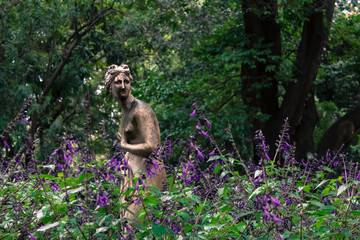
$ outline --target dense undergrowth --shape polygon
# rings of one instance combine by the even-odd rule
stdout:
[[[315,157],[306,161],[294,159],[294,147],[290,145],[287,121],[285,121],[276,146],[276,154],[273,159],[269,159],[265,138],[259,130],[254,140],[257,144],[256,153],[260,160],[258,164],[242,159],[232,140],[233,152],[227,153],[220,149],[211,134],[211,124],[203,117],[195,103],[193,112],[189,117],[199,120],[192,135],[185,139],[169,139],[148,159],[161,158],[167,163],[176,156],[177,165],[173,168],[169,163],[166,170],[169,175],[163,192],[146,184],[145,176],[150,177],[154,174],[150,170],[140,179],[134,178],[134,187],[122,193],[119,186],[121,176],[128,171],[119,144],[115,142],[108,157],[96,160],[86,141],[80,142],[69,131],[62,136],[62,143],[45,162],[39,163],[34,157],[35,145],[34,141],[27,140],[17,155],[10,160],[3,154],[11,148],[3,139],[5,147],[2,151],[0,182],[0,239],[183,239],[358,239],[360,235],[359,185],[360,171],[358,165],[348,160],[340,153],[319,158]],[[119,198],[125,195],[131,195],[135,192],[133,199],[144,207],[139,216],[143,224],[132,224],[124,219],[121,213],[127,206],[119,204]],[[25,119],[26,107],[6,130],[8,133]],[[151,193],[148,197],[142,197],[149,189]],[[232,138],[229,128],[226,133]],[[88,138],[90,133],[85,128]]]

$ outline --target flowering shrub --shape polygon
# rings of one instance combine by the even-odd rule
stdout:
[[[164,191],[146,185],[146,178],[156,174],[149,169],[142,178],[133,178],[135,187],[124,192],[120,187],[121,178],[127,174],[128,166],[120,145],[115,142],[109,156],[95,161],[93,155],[85,143],[80,142],[70,133],[65,133],[62,137],[62,143],[48,158],[46,162],[39,163],[34,157],[34,142],[28,139],[17,155],[10,160],[4,153],[0,163],[0,239],[7,239],[147,239],[336,239],[358,239],[360,235],[359,185],[360,171],[358,165],[348,160],[340,153],[319,158],[315,156],[307,161],[294,159],[294,148],[289,142],[288,126],[285,122],[277,143],[275,157],[271,160],[268,154],[269,148],[261,131],[258,131],[254,140],[256,144],[256,154],[260,160],[257,165],[252,161],[243,161],[232,139],[231,130],[227,129],[234,151],[229,154],[220,149],[211,134],[211,123],[203,116],[195,103],[190,118],[198,120],[193,135],[185,139],[168,139],[148,160],[154,164],[153,158],[161,158],[166,162],[171,158],[177,157],[178,163],[175,167],[167,166],[168,177]],[[122,216],[127,207],[118,200],[124,197],[144,206],[139,215],[142,224],[133,223],[134,228]],[[4,137],[4,132],[1,136],[4,142],[3,153],[11,148]],[[338,177],[333,169],[339,168],[343,174]],[[102,122],[101,127],[102,134],[106,136],[105,127]],[[10,132],[14,125],[5,130]],[[17,121],[24,117],[24,111]],[[150,190],[150,195],[143,195]],[[176,157],[175,150],[180,153]]]

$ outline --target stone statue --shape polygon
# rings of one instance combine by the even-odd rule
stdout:
[[[133,83],[133,79],[129,68],[125,63],[119,66],[112,65],[108,68],[105,74],[105,84],[107,89],[118,103],[123,113],[117,136],[120,140],[122,149],[126,152],[125,157],[128,163],[129,168],[129,173],[125,177],[122,185],[123,191],[134,184],[130,180],[134,177],[141,177],[139,171],[146,175],[147,171],[147,165],[146,160],[150,155],[160,144],[160,131],[156,115],[151,107],[142,101],[135,98],[131,93],[131,87]],[[161,161],[157,160],[158,167],[155,168],[151,163],[149,167],[156,173],[147,179],[147,186],[156,186],[161,192],[163,189],[163,184],[166,177],[166,173],[164,165]],[[128,201],[127,209],[131,212],[125,211],[125,218],[136,221],[139,211],[142,209],[141,204],[136,204],[133,199],[124,199],[120,202]]]

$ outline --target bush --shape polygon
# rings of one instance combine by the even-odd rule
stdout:
[[[298,161],[294,159],[294,147],[289,144],[288,126],[286,120],[276,147],[276,154],[273,160],[269,158],[264,136],[259,130],[254,140],[257,144],[256,151],[261,163],[255,165],[251,160],[246,162],[240,156],[233,141],[234,153],[228,154],[221,151],[211,134],[211,123],[200,114],[198,107],[194,105],[194,112],[190,115],[199,122],[194,128],[193,134],[186,139],[168,139],[148,161],[156,157],[161,158],[166,162],[178,162],[175,166],[167,166],[168,177],[164,191],[146,185],[145,178],[134,178],[134,187],[125,192],[121,191],[119,186],[122,176],[128,172],[120,144],[114,143],[110,156],[94,160],[94,156],[86,143],[79,142],[71,133],[65,133],[62,137],[62,143],[48,158],[46,162],[40,163],[34,158],[35,144],[28,139],[17,155],[10,160],[4,153],[1,160],[0,189],[0,239],[54,239],[58,238],[73,239],[262,239],[354,239],[360,238],[359,227],[359,184],[360,172],[357,164],[347,161],[344,155],[340,153],[319,158],[315,156],[307,161]],[[142,224],[131,223],[122,217],[127,205],[119,203],[119,199],[125,195],[129,196],[135,193],[133,199],[144,207],[139,216]],[[336,176],[334,168],[342,169],[342,176]],[[3,137],[4,144],[3,153],[8,151],[9,146]],[[231,130],[226,131],[232,140]],[[150,177],[152,172],[143,173]],[[144,197],[150,189],[150,194]]]

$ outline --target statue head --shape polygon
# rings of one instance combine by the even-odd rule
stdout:
[[[131,74],[130,70],[127,64],[121,64],[120,66],[113,64],[106,69],[105,76],[105,85],[107,90],[109,91],[112,83],[113,83],[114,79],[119,75],[123,78],[128,78],[130,81],[132,86],[133,82],[133,78]]]
[[[131,87],[133,83],[133,78],[130,72],[128,65],[124,64],[119,65],[121,66],[113,65],[109,66],[106,71],[105,76],[105,84],[107,91],[108,91],[117,99],[122,99],[128,97],[131,91]]]

